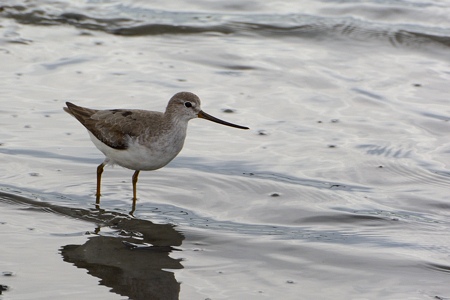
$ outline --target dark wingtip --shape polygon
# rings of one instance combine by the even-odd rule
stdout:
[[[65,103],[67,107],[63,107],[63,110],[68,113],[72,115],[74,114],[72,112],[71,109],[72,108],[77,106],[70,102],[65,102]]]

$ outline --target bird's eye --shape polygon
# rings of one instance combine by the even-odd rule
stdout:
[[[185,107],[189,107],[188,108],[192,107],[192,103],[190,102],[186,102],[184,103]]]

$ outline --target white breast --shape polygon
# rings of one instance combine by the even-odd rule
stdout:
[[[144,144],[138,139],[130,139],[128,148],[124,150],[120,150],[114,149],[106,145],[96,138],[92,133],[88,131],[94,144],[104,155],[110,159],[110,164],[117,164],[123,167],[134,170],[155,170],[163,167],[176,157],[181,150],[184,144],[185,134],[177,135],[161,136],[155,141],[150,144]]]

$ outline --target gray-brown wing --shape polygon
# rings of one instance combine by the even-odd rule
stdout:
[[[127,149],[128,145],[129,137],[136,137],[143,133],[147,129],[151,122],[155,122],[157,119],[162,117],[162,113],[139,110],[127,110],[123,109],[103,110],[96,110],[77,106],[69,102],[66,102],[68,108],[64,108],[67,112],[71,114],[98,139],[105,144],[112,148],[120,150]]]

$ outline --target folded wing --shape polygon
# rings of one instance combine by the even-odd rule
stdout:
[[[128,110],[124,109],[102,110],[96,110],[78,106],[66,101],[67,107],[64,108],[65,111],[73,116],[89,131],[99,140],[110,147],[119,150],[123,150],[127,149],[130,138],[137,137],[142,133],[152,120],[150,119],[160,118],[163,113],[149,112],[141,110]],[[151,114],[151,118],[146,118],[143,114]]]

